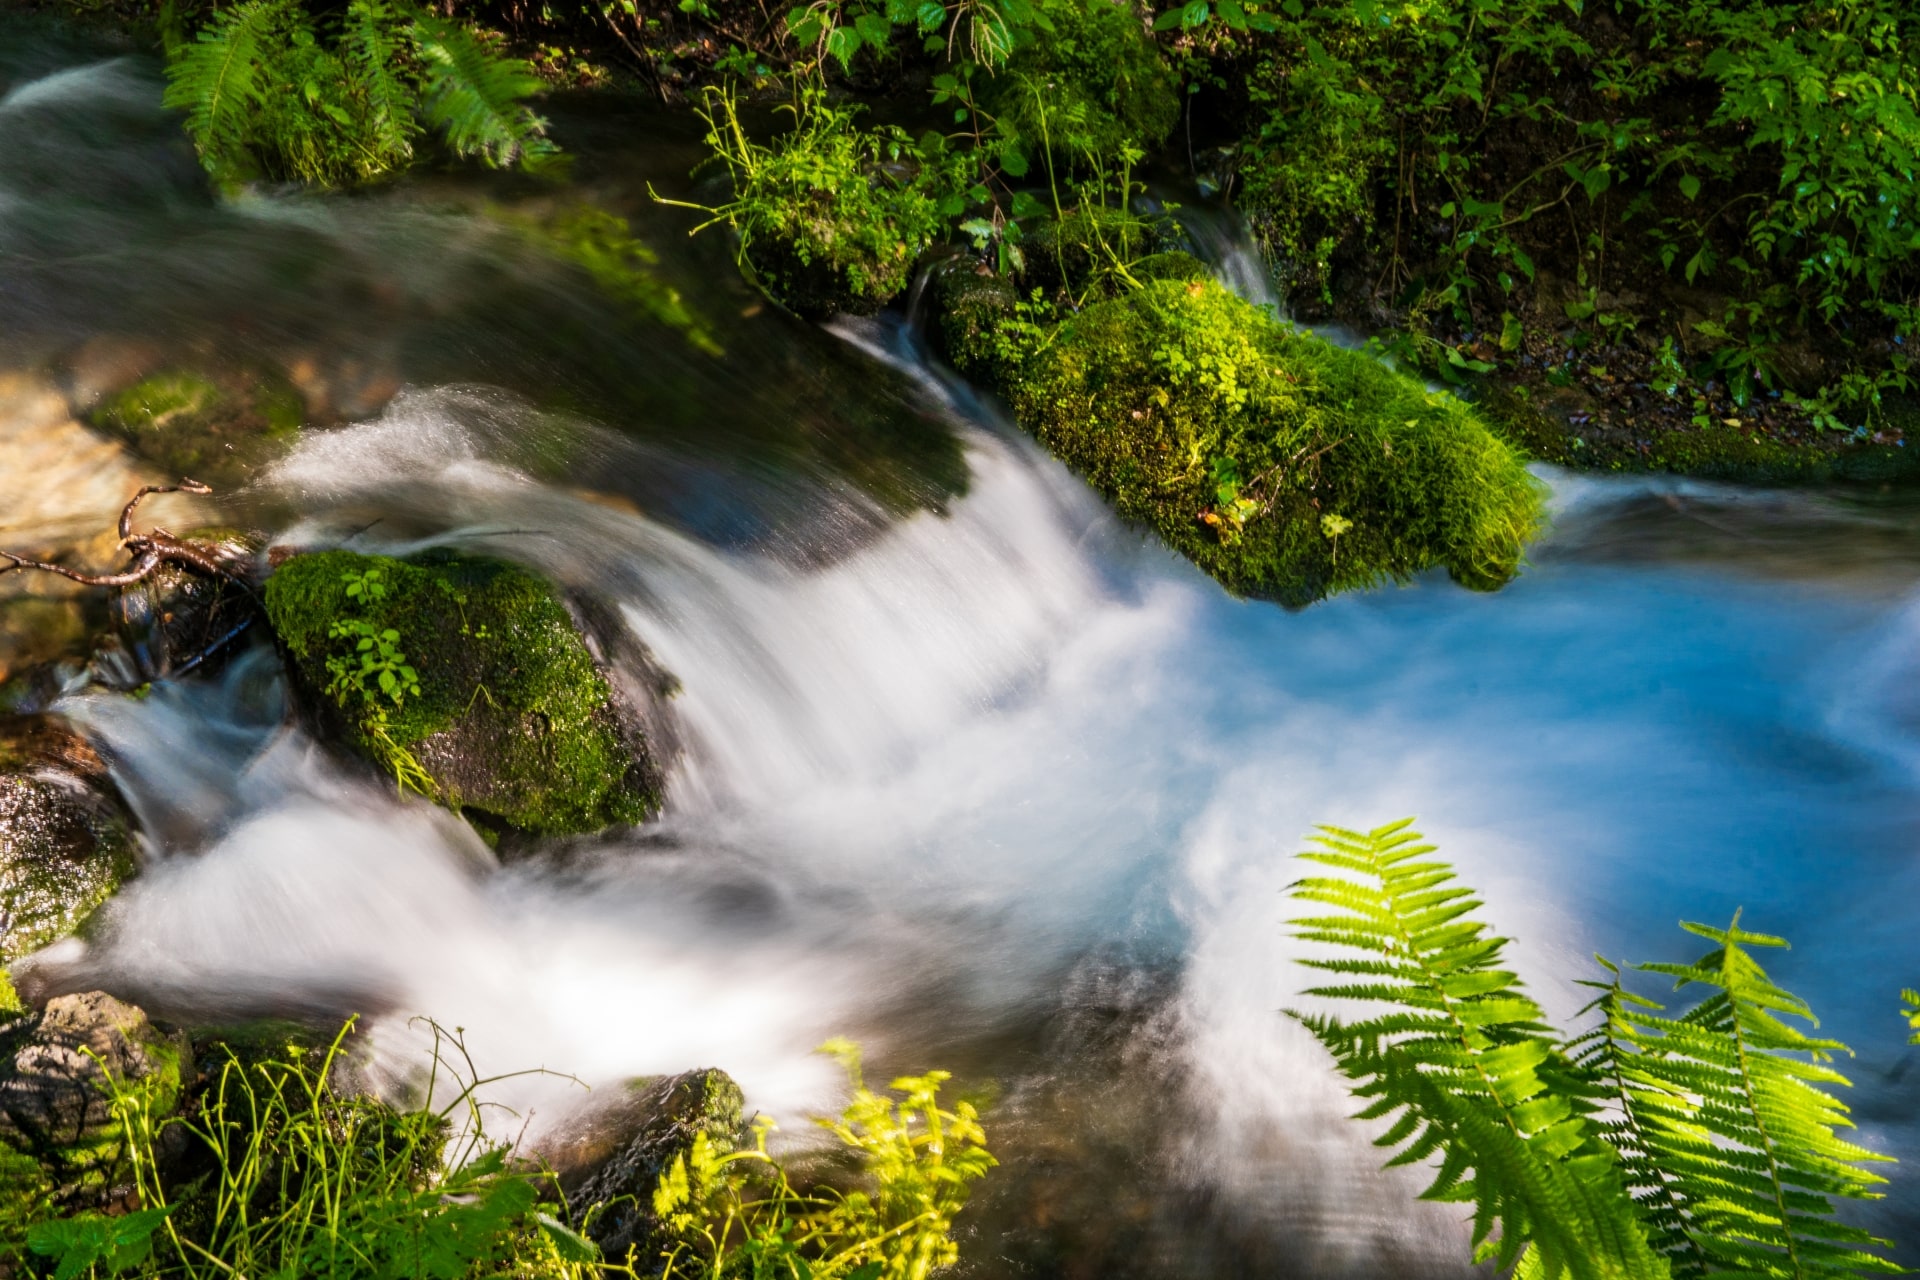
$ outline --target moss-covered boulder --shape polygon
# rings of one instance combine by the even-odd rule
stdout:
[[[44,716],[0,717],[0,965],[5,965],[74,931],[136,870],[135,847],[128,821],[111,794],[102,763],[86,742],[56,719]]]
[[[106,397],[88,416],[92,426],[125,439],[136,452],[172,476],[189,476],[223,490],[244,484],[259,467],[280,458],[295,441],[304,418],[304,403],[295,388],[280,375],[250,368],[203,368],[179,366],[162,370]]]
[[[990,108],[1022,138],[1038,143],[1045,140],[1056,154],[1071,160],[1093,154],[1109,164],[1125,145],[1148,151],[1165,140],[1178,120],[1181,108],[1174,77],[1148,34],[1147,21],[1129,0],[1066,0],[1045,9],[1052,29],[1037,31],[1033,43],[1017,51],[1003,74],[995,77]]]
[[[184,1035],[161,1031],[137,1008],[98,991],[53,998],[41,1013],[20,1018],[0,1029],[0,1149],[24,1170],[23,1156],[32,1160],[71,1198],[75,1190],[101,1189],[112,1180],[122,1156],[107,1094],[101,1087],[105,1073],[123,1081],[151,1081],[154,1115],[163,1117],[179,1102],[189,1050]]]
[[[586,1219],[588,1209],[603,1205],[588,1222],[588,1232],[608,1258],[621,1259],[632,1249],[640,1260],[656,1258],[673,1243],[652,1211],[653,1192],[663,1173],[703,1135],[723,1155],[749,1144],[740,1088],[725,1072],[705,1068],[663,1078],[641,1079],[616,1087],[564,1129],[545,1140],[541,1154],[558,1175],[576,1219]]]
[[[287,557],[267,580],[263,598],[273,628],[328,729],[410,786],[467,815],[486,834],[567,835],[645,821],[657,813],[664,794],[664,764],[635,715],[598,667],[566,607],[547,583],[519,566],[437,550],[405,560],[334,550]]]
[[[1439,564],[1470,588],[1493,589],[1512,577],[1541,518],[1543,493],[1518,454],[1454,397],[1435,393],[1362,353],[1340,349],[1289,327],[1210,281],[1168,275],[1046,324],[1016,309],[995,330],[987,313],[1006,296],[975,286],[969,296],[970,316],[947,324],[949,353],[978,353],[971,370],[997,384],[1022,424],[1104,494],[1124,518],[1144,523],[1235,593],[1300,605],[1341,590],[1405,578]]]

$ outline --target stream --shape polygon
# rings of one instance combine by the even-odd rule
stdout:
[[[965,1276],[1440,1276],[1466,1272],[1460,1210],[1413,1202],[1420,1178],[1384,1171],[1323,1051],[1282,1013],[1307,981],[1285,929],[1301,838],[1318,822],[1367,827],[1412,814],[1483,895],[1532,990],[1555,1016],[1578,1010],[1595,951],[1621,961],[1692,958],[1679,919],[1743,923],[1793,939],[1769,964],[1854,1049],[1851,1102],[1868,1144],[1920,1161],[1899,988],[1920,983],[1920,862],[1920,501],[1902,492],[1747,489],[1667,479],[1552,474],[1554,524],[1512,587],[1474,595],[1437,576],[1292,612],[1238,600],[1134,529],[935,361],[900,317],[809,327],[762,304],[734,270],[726,243],[645,194],[691,195],[698,128],[647,108],[561,101],[555,135],[577,158],[567,185],[427,173],[360,197],[208,194],[146,62],[0,18],[0,371],[56,367],[72,389],[136,344],[311,369],[337,419],[218,499],[232,522],[275,530],[275,542],[396,553],[447,545],[522,561],[611,611],[674,678],[683,750],[659,824],[501,865],[464,825],[337,765],[291,726],[272,650],[257,647],[211,678],[160,683],[146,699],[78,692],[59,705],[101,745],[148,838],[148,863],[88,943],[69,938],[25,963],[57,990],[108,989],[172,1019],[363,1014],[376,1058],[402,1080],[428,1044],[418,1014],[458,1028],[487,1072],[544,1066],[590,1085],[714,1065],[797,1142],[843,1086],[815,1045],[836,1034],[862,1041],[875,1079],[942,1065],[982,1099],[998,1169],[966,1215]],[[626,216],[725,354],[621,307],[512,228],[583,198]],[[536,1133],[586,1096],[574,1081],[535,1075],[495,1088]],[[1920,1230],[1920,1185],[1903,1164],[1862,1220],[1896,1237]],[[1255,280],[1243,244],[1223,275]]]

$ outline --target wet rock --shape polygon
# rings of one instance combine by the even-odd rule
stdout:
[[[178,365],[150,375],[102,400],[88,417],[96,428],[123,438],[138,453],[172,476],[190,476],[222,490],[242,486],[259,467],[278,459],[293,445],[306,414],[302,396],[284,376],[260,368]]]
[[[8,964],[74,931],[136,870],[135,846],[128,821],[110,791],[103,763],[84,739],[52,716],[0,717],[0,964]]]
[[[703,1134],[722,1152],[736,1151],[750,1141],[739,1087],[727,1074],[715,1069],[702,1069],[664,1078],[634,1081],[612,1093],[542,1145],[540,1153],[558,1175],[573,1216],[611,1259],[623,1259],[632,1248],[637,1269],[645,1273],[669,1244],[650,1209],[661,1174]]]
[[[167,565],[143,582],[120,591],[113,607],[118,630],[141,682],[188,674],[230,655],[260,617],[257,595],[244,583],[253,569],[259,539],[234,529],[210,528],[191,531],[185,536],[205,548],[240,581],[229,581]]]
[[[70,416],[66,397],[44,378],[0,373],[0,548],[77,568],[98,569],[120,566],[116,520],[127,499],[143,485],[167,483],[169,478],[136,464],[123,444],[102,438]],[[107,594],[47,573],[12,572],[0,576],[0,707],[36,703],[57,692],[57,685],[26,690],[32,673],[62,661],[83,669],[97,636],[109,627]],[[204,501],[183,493],[154,497],[141,507],[141,519],[180,529],[206,523],[211,509]]]
[[[668,686],[609,682],[561,599],[547,583],[521,567],[437,550],[405,560],[336,551],[268,556],[279,563],[264,589],[265,609],[323,733],[343,741],[409,786],[466,815],[485,835],[570,835],[649,820],[660,810],[671,744],[645,726],[665,711],[636,708],[635,697],[657,702]]]
[[[97,1186],[111,1179],[120,1156],[108,1099],[101,1087],[104,1072],[126,1082],[151,1082],[156,1114],[165,1115],[178,1101],[189,1050],[184,1035],[156,1029],[140,1009],[97,991],[54,998],[40,1014],[20,1018],[0,1031],[0,1146],[34,1159],[64,1186]]]

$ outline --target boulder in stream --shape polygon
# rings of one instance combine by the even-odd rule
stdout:
[[[399,784],[430,796],[468,817],[484,835],[572,835],[649,820],[662,805],[666,748],[597,664],[569,611],[551,585],[522,567],[437,549],[404,560],[333,550],[285,557],[267,581],[264,596],[268,616],[322,729],[391,772]]]
[[[623,1260],[632,1248],[636,1270],[657,1272],[660,1253],[671,1244],[652,1212],[653,1194],[662,1174],[703,1135],[722,1153],[737,1150],[750,1143],[741,1090],[729,1075],[716,1069],[701,1069],[661,1078],[635,1080],[617,1088],[543,1144],[541,1154],[557,1175],[573,1216],[611,1261]]]
[[[135,871],[135,846],[129,823],[107,784],[104,765],[86,741],[57,718],[46,716],[0,717],[0,966],[71,933]]]
[[[102,1190],[114,1172],[121,1155],[107,1095],[100,1087],[105,1072],[122,1081],[143,1082],[153,1090],[153,1113],[166,1115],[180,1099],[183,1064],[189,1061],[187,1041],[182,1033],[164,1032],[149,1022],[143,1011],[100,991],[56,997],[39,1014],[22,1017],[0,1029],[0,1149],[35,1161],[62,1187]],[[0,1172],[6,1171],[6,1155],[0,1155]]]

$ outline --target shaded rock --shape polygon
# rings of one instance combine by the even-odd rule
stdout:
[[[519,566],[436,550],[406,560],[336,550],[283,557],[264,588],[267,614],[323,730],[473,821],[484,834],[569,835],[648,820],[660,811],[668,756],[622,691],[609,684],[560,598],[547,583]]]
[[[99,1185],[111,1179],[120,1156],[108,1100],[100,1087],[104,1071],[126,1081],[150,1081],[155,1090],[155,1113],[165,1115],[178,1102],[189,1047],[183,1034],[164,1032],[152,1025],[141,1010],[99,991],[54,998],[38,1016],[23,1017],[0,1032],[0,1144],[39,1162],[59,1183],[69,1186]]]
[[[703,1134],[722,1152],[736,1151],[750,1141],[739,1086],[721,1070],[703,1069],[663,1078],[630,1082],[543,1143],[540,1153],[558,1175],[572,1215],[611,1260],[623,1259],[632,1248],[636,1269],[645,1273],[671,1243],[652,1214],[653,1193],[663,1172]]]
[[[136,869],[134,842],[127,819],[110,791],[104,764],[84,739],[52,716],[0,717],[0,964],[7,964],[76,930]]]

